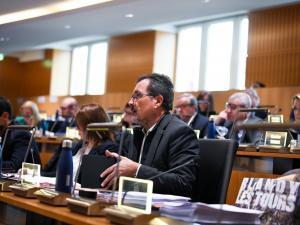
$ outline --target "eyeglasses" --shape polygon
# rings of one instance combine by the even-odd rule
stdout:
[[[131,97],[131,98],[134,102],[137,101],[145,96],[152,96],[152,95],[144,93],[139,92],[135,92]]]
[[[239,105],[231,103],[226,102],[225,107],[227,109],[235,110],[239,108],[243,108],[246,106],[242,105]]]

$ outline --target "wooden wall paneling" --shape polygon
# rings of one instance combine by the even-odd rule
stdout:
[[[18,59],[17,58],[9,57],[5,57],[5,59],[4,60],[0,62],[0,87],[1,95],[5,96],[9,98],[14,98],[19,95],[20,87],[20,83],[21,83],[18,76],[20,74],[21,70]]]
[[[248,49],[248,55],[246,69],[246,86],[250,86],[255,81],[260,80],[270,87],[299,86],[300,84],[300,4],[295,4],[282,7],[256,11],[249,14],[249,26]]]
[[[136,33],[122,36],[112,37],[109,42],[108,61],[107,76],[106,91],[107,93],[116,92],[131,92],[135,84],[137,77],[144,74],[151,73],[153,66],[154,49],[155,39],[155,31],[147,31],[149,32]]]

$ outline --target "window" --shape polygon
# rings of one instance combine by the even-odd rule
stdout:
[[[106,73],[107,51],[108,46],[107,42],[102,42],[100,43],[96,43],[94,44],[75,47],[72,52],[72,64],[71,68],[70,91],[70,95],[82,95],[89,94],[93,95],[100,94],[104,94],[105,90]]]
[[[236,17],[215,21],[207,22],[193,26],[185,27],[181,28],[178,34],[178,45],[176,71],[176,83],[175,87],[176,91],[194,91],[201,90],[216,91],[234,89],[241,89],[245,88],[245,72],[247,52],[248,20],[245,16]]]

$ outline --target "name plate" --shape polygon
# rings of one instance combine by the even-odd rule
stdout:
[[[258,210],[264,211],[261,216],[262,224],[273,224],[273,222],[277,224],[293,224],[293,214],[296,207],[296,199],[299,194],[299,190],[300,182],[296,182],[292,181],[276,179],[256,178],[244,178],[241,185],[236,201],[236,205],[239,207]]]
[[[283,115],[268,115],[268,122],[271,123],[283,123]]]
[[[22,163],[21,178],[21,184],[24,185],[28,184],[31,185],[35,186],[39,186],[40,176],[40,165],[36,164],[28,163]]]
[[[281,147],[285,147],[286,145],[287,136],[287,132],[280,132],[270,131],[266,131],[265,139],[264,144],[265,145],[270,146]]]
[[[119,181],[118,204],[118,208],[121,209],[128,210],[131,212],[133,212],[145,214],[151,214],[152,203],[153,185],[153,181],[149,180],[139,179],[135,178],[123,177],[121,176]]]

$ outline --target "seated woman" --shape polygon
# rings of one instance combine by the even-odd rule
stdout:
[[[209,117],[211,115],[215,115],[216,113],[214,107],[214,102],[213,97],[211,93],[206,91],[200,91],[197,97],[198,103],[198,108],[200,113],[205,116]]]
[[[38,127],[41,120],[40,114],[39,111],[37,104],[32,101],[25,101],[20,108],[20,115],[22,116],[16,117],[16,119],[17,123],[23,125],[31,125],[37,127]]]
[[[82,105],[76,114],[75,118],[79,133],[82,138],[84,142],[82,140],[75,144],[72,149],[73,159],[73,177],[75,178],[82,155],[92,155],[90,154],[99,155],[105,155],[105,150],[109,150],[114,152],[118,152],[118,145],[114,141],[113,133],[110,131],[90,131],[86,132],[87,124],[93,123],[110,122],[108,115],[102,107],[96,104],[89,104],[85,105]],[[60,153],[62,149],[58,149],[55,154],[46,165],[43,170],[42,173],[43,176],[52,176],[52,177],[56,175],[56,168]]]

